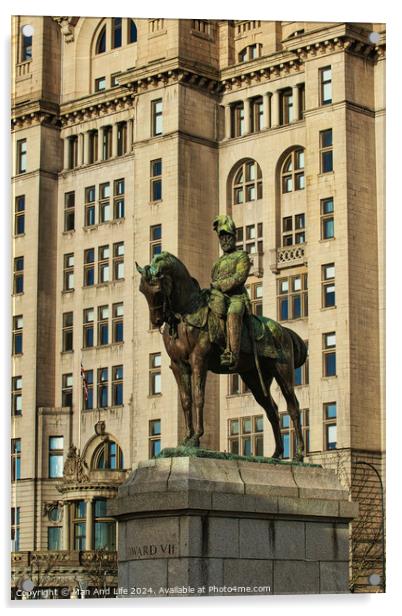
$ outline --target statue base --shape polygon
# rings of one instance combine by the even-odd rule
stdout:
[[[126,598],[153,596],[193,596],[275,594],[348,593],[349,560],[349,523],[357,514],[357,505],[348,501],[348,492],[342,488],[334,472],[313,465],[269,464],[201,457],[173,457],[141,461],[119,490],[118,497],[110,503],[109,513],[118,521],[118,556],[119,596]]]

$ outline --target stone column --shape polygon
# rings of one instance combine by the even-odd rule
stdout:
[[[132,151],[134,142],[135,140],[135,126],[134,119],[129,119],[128,122],[127,144],[127,151],[130,152]]]
[[[270,92],[266,92],[263,97],[264,107],[264,128],[270,128],[272,124],[271,121],[271,101],[272,93]]]
[[[79,167],[83,165],[84,157],[84,134],[80,133],[78,134],[77,155],[77,166]]]
[[[64,154],[63,167],[65,170],[69,169],[69,155],[70,141],[69,137],[65,137],[64,140]]]
[[[229,139],[231,136],[231,108],[230,104],[225,106],[225,138]]]
[[[103,128],[99,128],[98,131],[98,159],[96,160],[100,161],[104,158],[102,156],[103,150],[103,134],[104,130]]]
[[[279,107],[280,99],[280,91],[276,90],[273,94],[271,102],[272,102],[271,109],[271,127],[275,127],[279,126],[279,115],[280,105]]]
[[[293,109],[293,121],[298,121],[300,117],[300,93],[298,85],[296,85],[292,87]]]
[[[89,498],[86,502],[86,544],[85,549],[88,551],[93,550],[93,500]]]
[[[251,103],[252,99],[250,98],[246,98],[244,102],[244,112],[245,130],[244,135],[249,134],[251,131]]]
[[[70,502],[64,502],[63,505],[63,550],[69,550],[70,548]]]
[[[112,154],[111,152],[112,157],[116,157],[117,155],[118,134],[118,124],[117,122],[112,125]]]
[[[86,131],[83,135],[83,165],[87,165],[89,161],[89,131]]]

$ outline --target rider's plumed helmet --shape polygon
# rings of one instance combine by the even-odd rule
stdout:
[[[213,222],[213,229],[217,232],[218,236],[223,232],[225,232],[231,235],[235,236],[236,232],[236,226],[232,218],[227,215],[221,214],[216,217]]]

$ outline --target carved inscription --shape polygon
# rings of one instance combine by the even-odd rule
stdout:
[[[134,559],[166,558],[177,557],[178,555],[178,548],[177,544],[173,543],[164,543],[160,544],[136,545],[128,546],[127,551],[128,556]]]

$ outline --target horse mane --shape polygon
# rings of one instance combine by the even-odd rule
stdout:
[[[191,276],[183,262],[172,254],[166,251],[162,251],[161,253],[154,256],[150,265],[150,273],[153,275],[170,273],[173,277],[187,275],[199,289],[200,287],[198,281]]]

